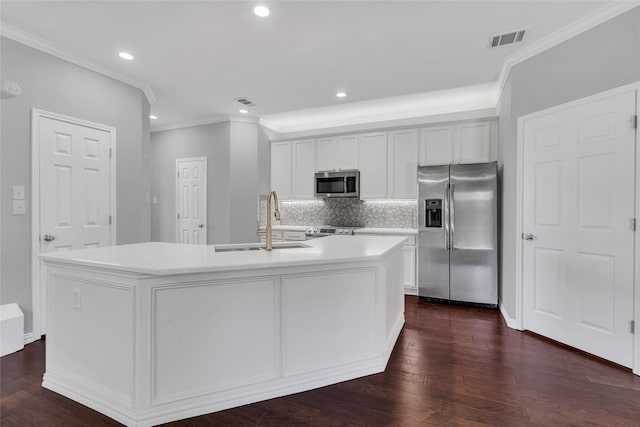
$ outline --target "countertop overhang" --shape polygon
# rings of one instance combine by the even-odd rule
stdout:
[[[403,244],[405,238],[392,236],[331,236],[323,238],[304,241],[305,248],[289,248],[270,251],[261,250],[230,252],[215,252],[215,245],[194,245],[159,242],[151,242],[40,254],[46,264],[63,263],[126,272],[154,275],[162,275],[244,270],[320,264],[331,264],[379,260]]]

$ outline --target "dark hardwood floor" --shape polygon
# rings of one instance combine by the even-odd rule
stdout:
[[[640,426],[640,379],[628,370],[529,333],[523,333],[507,328],[498,311],[417,302],[416,297],[406,297],[406,323],[385,372],[323,388],[167,424],[169,426],[389,426]],[[118,426],[115,421],[70,400],[42,388],[40,384],[44,370],[44,341],[27,345],[24,350],[1,358],[1,426]]]

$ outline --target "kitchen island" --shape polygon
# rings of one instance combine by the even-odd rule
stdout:
[[[46,369],[42,386],[94,409],[128,426],[149,426],[316,388],[383,371],[404,322],[402,237],[358,236],[336,236],[300,242],[302,247],[276,248],[270,252],[246,245],[204,246],[152,242],[41,255],[47,268],[48,310]]]

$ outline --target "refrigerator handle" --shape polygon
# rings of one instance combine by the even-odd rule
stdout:
[[[448,201],[449,199],[449,219],[450,223],[449,227],[450,231],[450,236],[449,240],[450,250],[454,250],[455,248],[454,238],[455,232],[455,213],[454,192],[455,184],[449,184]]]
[[[449,244],[449,183],[444,184],[445,189],[444,190],[444,207],[443,220],[444,228],[443,226],[444,232],[444,249],[448,251],[450,249]]]

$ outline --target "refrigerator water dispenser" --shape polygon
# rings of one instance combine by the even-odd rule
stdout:
[[[425,199],[425,216],[426,222],[425,227],[442,227],[442,199]]]

